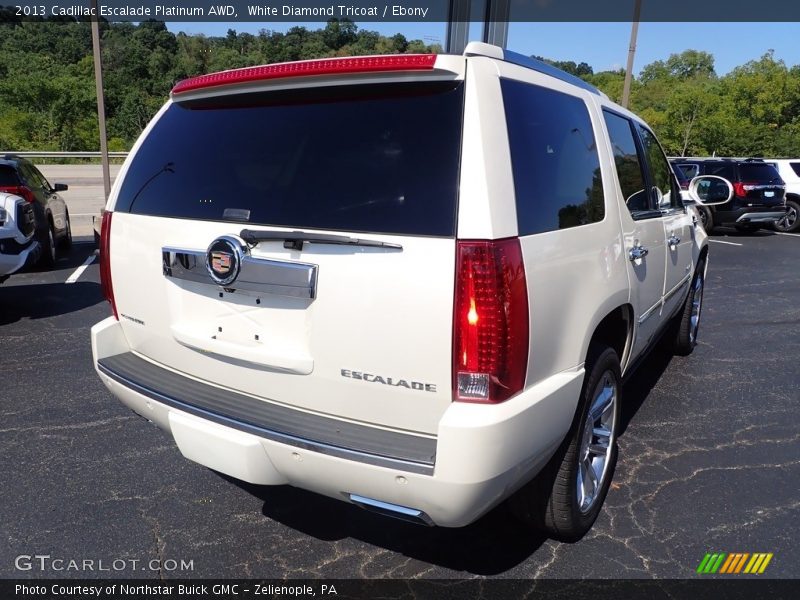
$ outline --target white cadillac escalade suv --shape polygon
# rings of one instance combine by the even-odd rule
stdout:
[[[591,527],[606,496],[614,468],[621,407],[621,379],[663,331],[673,336],[677,352],[690,353],[696,342],[708,251],[705,233],[684,206],[667,158],[647,125],[582,81],[543,64],[493,46],[473,42],[463,55],[404,55],[315,60],[226,71],[182,81],[136,143],[115,184],[102,221],[101,260],[103,288],[114,315],[92,327],[93,356],[100,379],[124,404],[170,433],[184,457],[252,484],[293,485],[417,523],[454,527],[470,523],[509,497],[518,516],[560,540],[577,540]],[[724,180],[707,177],[692,181],[693,194],[725,201],[731,192]]]

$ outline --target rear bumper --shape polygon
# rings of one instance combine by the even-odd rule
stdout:
[[[776,206],[748,207],[740,207],[733,210],[716,210],[714,214],[714,224],[721,225],[757,223],[769,224],[783,217],[786,211],[785,205],[778,205]]]
[[[118,322],[111,317],[92,327],[92,345],[96,371],[109,390],[131,409],[171,433],[183,456],[210,468],[251,483],[271,485],[288,484],[350,502],[353,495],[421,512],[430,524],[453,527],[469,524],[515,491],[543,467],[563,439],[570,426],[583,380],[583,369],[557,374],[502,404],[492,406],[453,403],[440,420],[436,437],[377,428],[301,411],[244,395],[184,376],[131,354]]]
[[[756,212],[748,211],[737,218],[736,222],[741,224],[750,223],[772,223],[782,218],[785,214],[787,210],[783,209],[781,210],[773,210],[761,212]]]

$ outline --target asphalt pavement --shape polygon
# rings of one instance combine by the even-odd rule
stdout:
[[[106,391],[92,368],[89,327],[110,314],[101,294],[96,261],[75,278],[75,270],[93,256],[92,244],[78,244],[54,271],[17,274],[0,287],[0,530],[0,577],[62,577],[455,578],[487,576],[509,578],[691,578],[707,552],[774,553],[764,577],[793,578],[799,574],[800,390],[797,362],[800,351],[800,237],[763,232],[748,237],[731,231],[713,235],[699,346],[690,357],[672,357],[661,343],[623,387],[624,413],[618,467],[604,508],[592,531],[578,544],[560,544],[522,529],[502,506],[465,529],[426,528],[372,515],[345,503],[288,487],[260,487],[236,482],[184,459],[169,436],[125,408]],[[68,569],[71,561],[92,561],[92,568]],[[25,559],[48,554],[49,559]]]

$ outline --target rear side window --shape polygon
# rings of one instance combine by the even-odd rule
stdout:
[[[800,162],[791,162],[790,165],[795,174],[800,177]]]
[[[0,165],[0,186],[17,186],[20,184],[19,179],[15,170],[11,167],[3,165]]]
[[[519,235],[526,235],[573,227],[600,221],[604,218],[604,200],[597,147],[587,108],[583,100],[535,85],[504,79],[501,84],[506,116],[514,180]]]
[[[437,82],[308,89],[221,97],[173,104],[158,121],[133,159],[120,191],[116,210],[155,216],[218,221],[228,220],[275,226],[429,236],[454,236],[455,231],[463,104],[463,83]]]
[[[736,181],[733,164],[711,163],[705,166],[704,175],[715,175],[726,179],[731,182]]]
[[[686,178],[690,180],[699,175],[699,166],[695,164],[678,164],[677,166]]]
[[[763,183],[771,183],[781,179],[774,166],[764,163],[739,163],[740,180],[744,182],[749,181]]]

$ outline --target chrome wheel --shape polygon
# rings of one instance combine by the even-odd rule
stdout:
[[[696,343],[702,305],[704,282],[703,272],[698,272],[693,285],[691,313],[690,317],[689,340],[692,345]]]
[[[798,212],[796,208],[791,205],[787,205],[787,211],[784,216],[775,223],[776,230],[777,229],[784,232],[793,230],[797,222]]]
[[[601,377],[595,389],[592,402],[585,421],[578,458],[577,481],[577,498],[579,510],[586,514],[593,506],[598,498],[608,473],[608,469],[616,435],[615,428],[618,392],[616,378],[610,370],[606,370]]]

